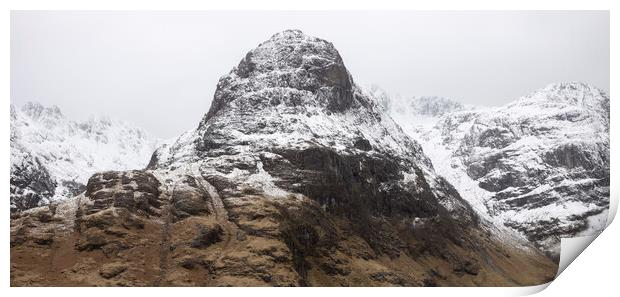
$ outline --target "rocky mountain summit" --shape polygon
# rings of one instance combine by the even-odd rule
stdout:
[[[419,101],[414,99],[409,109],[406,103],[399,103],[406,108],[390,109],[391,114],[410,136],[420,140],[425,152],[429,155],[437,172],[453,184],[460,194],[482,214],[521,233],[555,259],[559,256],[560,238],[592,234],[605,227],[609,202],[609,97],[601,90],[583,83],[561,83],[553,84],[501,107],[495,108],[474,108],[467,110],[460,108],[429,116],[428,112],[418,112]],[[454,105],[440,102],[441,106]]]
[[[67,118],[57,106],[46,107],[38,103],[30,102],[18,109],[11,105],[11,136],[10,140],[11,162],[11,213],[43,205],[53,201],[70,198],[84,191],[87,180],[95,172],[107,170],[141,169],[147,165],[149,158],[158,141],[143,130],[120,121],[104,117],[92,118],[84,122],[77,122]]]
[[[145,170],[100,172],[89,178],[85,193],[73,199],[23,212],[11,221],[11,281],[12,285],[205,286],[335,286],[533,285],[551,281],[558,266],[533,247],[498,230],[484,218],[479,217],[448,181],[438,175],[419,144],[404,133],[386,113],[376,97],[357,86],[335,47],[327,41],[306,35],[297,30],[288,30],[275,35],[248,53],[232,71],[220,79],[210,108],[196,129],[157,149]]]

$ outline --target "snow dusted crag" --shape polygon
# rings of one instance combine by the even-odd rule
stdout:
[[[66,118],[57,106],[45,107],[37,103],[27,103],[19,110],[11,105],[11,212],[19,211],[74,196],[84,191],[87,180],[95,172],[107,170],[141,169],[145,167],[156,145],[156,140],[143,130],[131,126],[125,123],[107,118],[92,118],[85,122],[79,123]]]
[[[378,211],[387,211],[406,196],[412,196],[401,192],[414,192],[435,191],[444,206],[454,208],[453,216],[466,222],[475,221],[468,206],[441,177],[434,174],[430,161],[421,151],[420,146],[406,135],[381,108],[376,99],[355,85],[340,56],[330,42],[304,35],[298,31],[287,31],[274,37],[248,53],[235,69],[220,79],[212,105],[197,129],[182,136],[177,144],[159,149],[154,155],[150,167],[154,168],[182,166],[186,163],[202,162],[204,172],[244,182],[275,198],[295,193],[314,195],[323,208],[349,212],[353,206],[367,207],[366,203],[374,203]],[[409,205],[407,212],[417,212],[436,207],[427,204],[429,199],[409,198],[411,203],[416,200],[423,205]],[[340,188],[345,184],[355,184],[357,188],[350,191]],[[310,171],[317,171],[312,176],[305,176]]]
[[[335,47],[327,41],[306,35],[297,30],[289,30],[275,35],[248,53],[232,71],[219,80],[211,107],[195,129],[156,150],[146,170],[112,171],[95,174],[89,179],[86,192],[72,201],[33,210],[11,221],[11,284],[99,285],[290,286],[296,285],[337,286],[532,285],[551,281],[558,267],[535,248],[497,239],[450,184],[436,173],[419,145],[402,131],[385,112],[376,97],[361,90],[354,82]],[[35,253],[42,255],[34,259],[27,256]]]
[[[467,200],[482,214],[523,234],[551,256],[558,257],[560,238],[591,234],[601,230],[605,225],[609,203],[609,97],[599,89],[582,83],[562,83],[548,86],[502,107],[494,108],[464,108],[457,103],[447,105],[444,99],[433,105],[431,113],[418,109],[420,100],[414,99],[410,106],[405,102],[390,103],[404,108],[391,108],[390,113],[409,135],[421,141],[425,153],[429,155],[436,170],[455,186],[461,195]]]

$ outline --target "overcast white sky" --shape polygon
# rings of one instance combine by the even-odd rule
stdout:
[[[11,12],[11,102],[19,106],[28,101],[37,101],[47,105],[57,104],[66,115],[77,120],[83,120],[94,114],[102,114],[126,120],[144,128],[159,137],[170,138],[195,127],[209,107],[218,79],[239,62],[247,52],[280,30],[296,28],[334,43],[356,81],[361,85],[377,84],[389,92],[403,96],[424,95],[447,96],[467,104],[501,105],[553,82],[584,81],[609,91],[609,12],[530,12],[436,12],[395,11],[373,12],[250,12],[221,11],[193,12]]]

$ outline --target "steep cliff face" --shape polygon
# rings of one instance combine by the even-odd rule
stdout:
[[[106,118],[92,118],[85,122],[79,123],[71,120],[64,116],[58,107],[46,107],[37,103],[27,103],[19,110],[11,106],[11,211],[15,212],[46,204],[52,201],[72,197],[84,191],[87,180],[95,172],[105,170],[138,169],[145,167],[153,150],[158,142],[146,132],[122,122]]]
[[[47,283],[94,285],[325,285],[329,286],[374,285],[529,285],[542,283],[553,279],[557,266],[534,248],[505,234],[497,234],[495,227],[479,217],[446,180],[438,176],[418,144],[402,132],[381,107],[375,97],[357,87],[334,46],[326,41],[290,29],[275,35],[248,53],[232,71],[220,79],[211,108],[196,129],[183,134],[175,141],[156,150],[146,170],[98,173],[90,177],[85,194],[73,200],[23,213],[12,220],[12,284]],[[42,254],[41,261],[55,261],[62,255],[65,259],[62,264],[40,267],[39,259],[28,259],[27,255],[35,251]]]
[[[428,117],[411,109],[405,112],[392,110],[393,116],[413,138],[419,139],[440,174],[453,183],[461,195],[470,202],[484,215],[488,215],[500,223],[519,231],[553,257],[559,256],[559,238],[595,233],[605,226],[609,201],[609,97],[599,89],[582,83],[563,83],[550,85],[518,100],[499,108],[475,108],[468,110],[449,111],[438,117]]]

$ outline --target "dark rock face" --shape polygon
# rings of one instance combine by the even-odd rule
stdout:
[[[605,172],[605,168],[601,168],[601,164],[609,164],[609,148],[607,147],[605,142],[596,143],[592,144],[575,142],[571,143],[561,144],[544,153],[543,159],[548,165],[555,167],[562,167],[568,169],[572,169],[581,168],[588,171],[594,171],[593,173],[596,177],[600,178],[609,174]]]
[[[71,197],[76,196],[80,194],[86,190],[86,185],[83,184],[75,181],[61,181],[61,183],[67,190],[71,196]]]
[[[56,187],[56,181],[50,175],[47,169],[41,163],[37,158],[30,155],[23,159],[21,163],[11,166],[10,192],[11,212],[12,213],[39,206],[48,202],[54,194]]]
[[[150,172],[139,171],[115,172],[111,171],[109,172],[97,173],[90,178],[87,185],[85,195],[93,201],[93,205],[89,207],[85,210],[87,214],[96,212],[113,206],[125,208],[133,212],[137,211],[149,214],[153,214],[159,211],[161,207],[161,202],[159,198],[160,193],[159,189],[160,183]]]
[[[204,248],[209,246],[215,243],[222,241],[222,239],[224,232],[220,225],[214,224],[216,225],[209,226],[201,225],[197,225],[198,232],[198,236],[193,239],[191,246],[194,248]]]
[[[416,191],[424,194],[418,195],[397,182],[402,179],[401,173],[403,168],[398,162],[384,158],[361,155],[348,156],[339,154],[327,148],[319,147],[311,147],[303,150],[292,150],[279,152],[283,159],[264,159],[264,166],[265,170],[279,179],[276,184],[291,191],[301,193],[316,200],[327,209],[339,213],[363,213],[367,211],[367,215],[396,215],[408,217],[427,217],[436,215],[440,207],[434,196],[423,175],[419,172]]]
[[[372,149],[372,147],[369,141],[363,138],[357,138],[359,139],[355,140],[354,147],[357,149],[365,151],[368,151]]]

